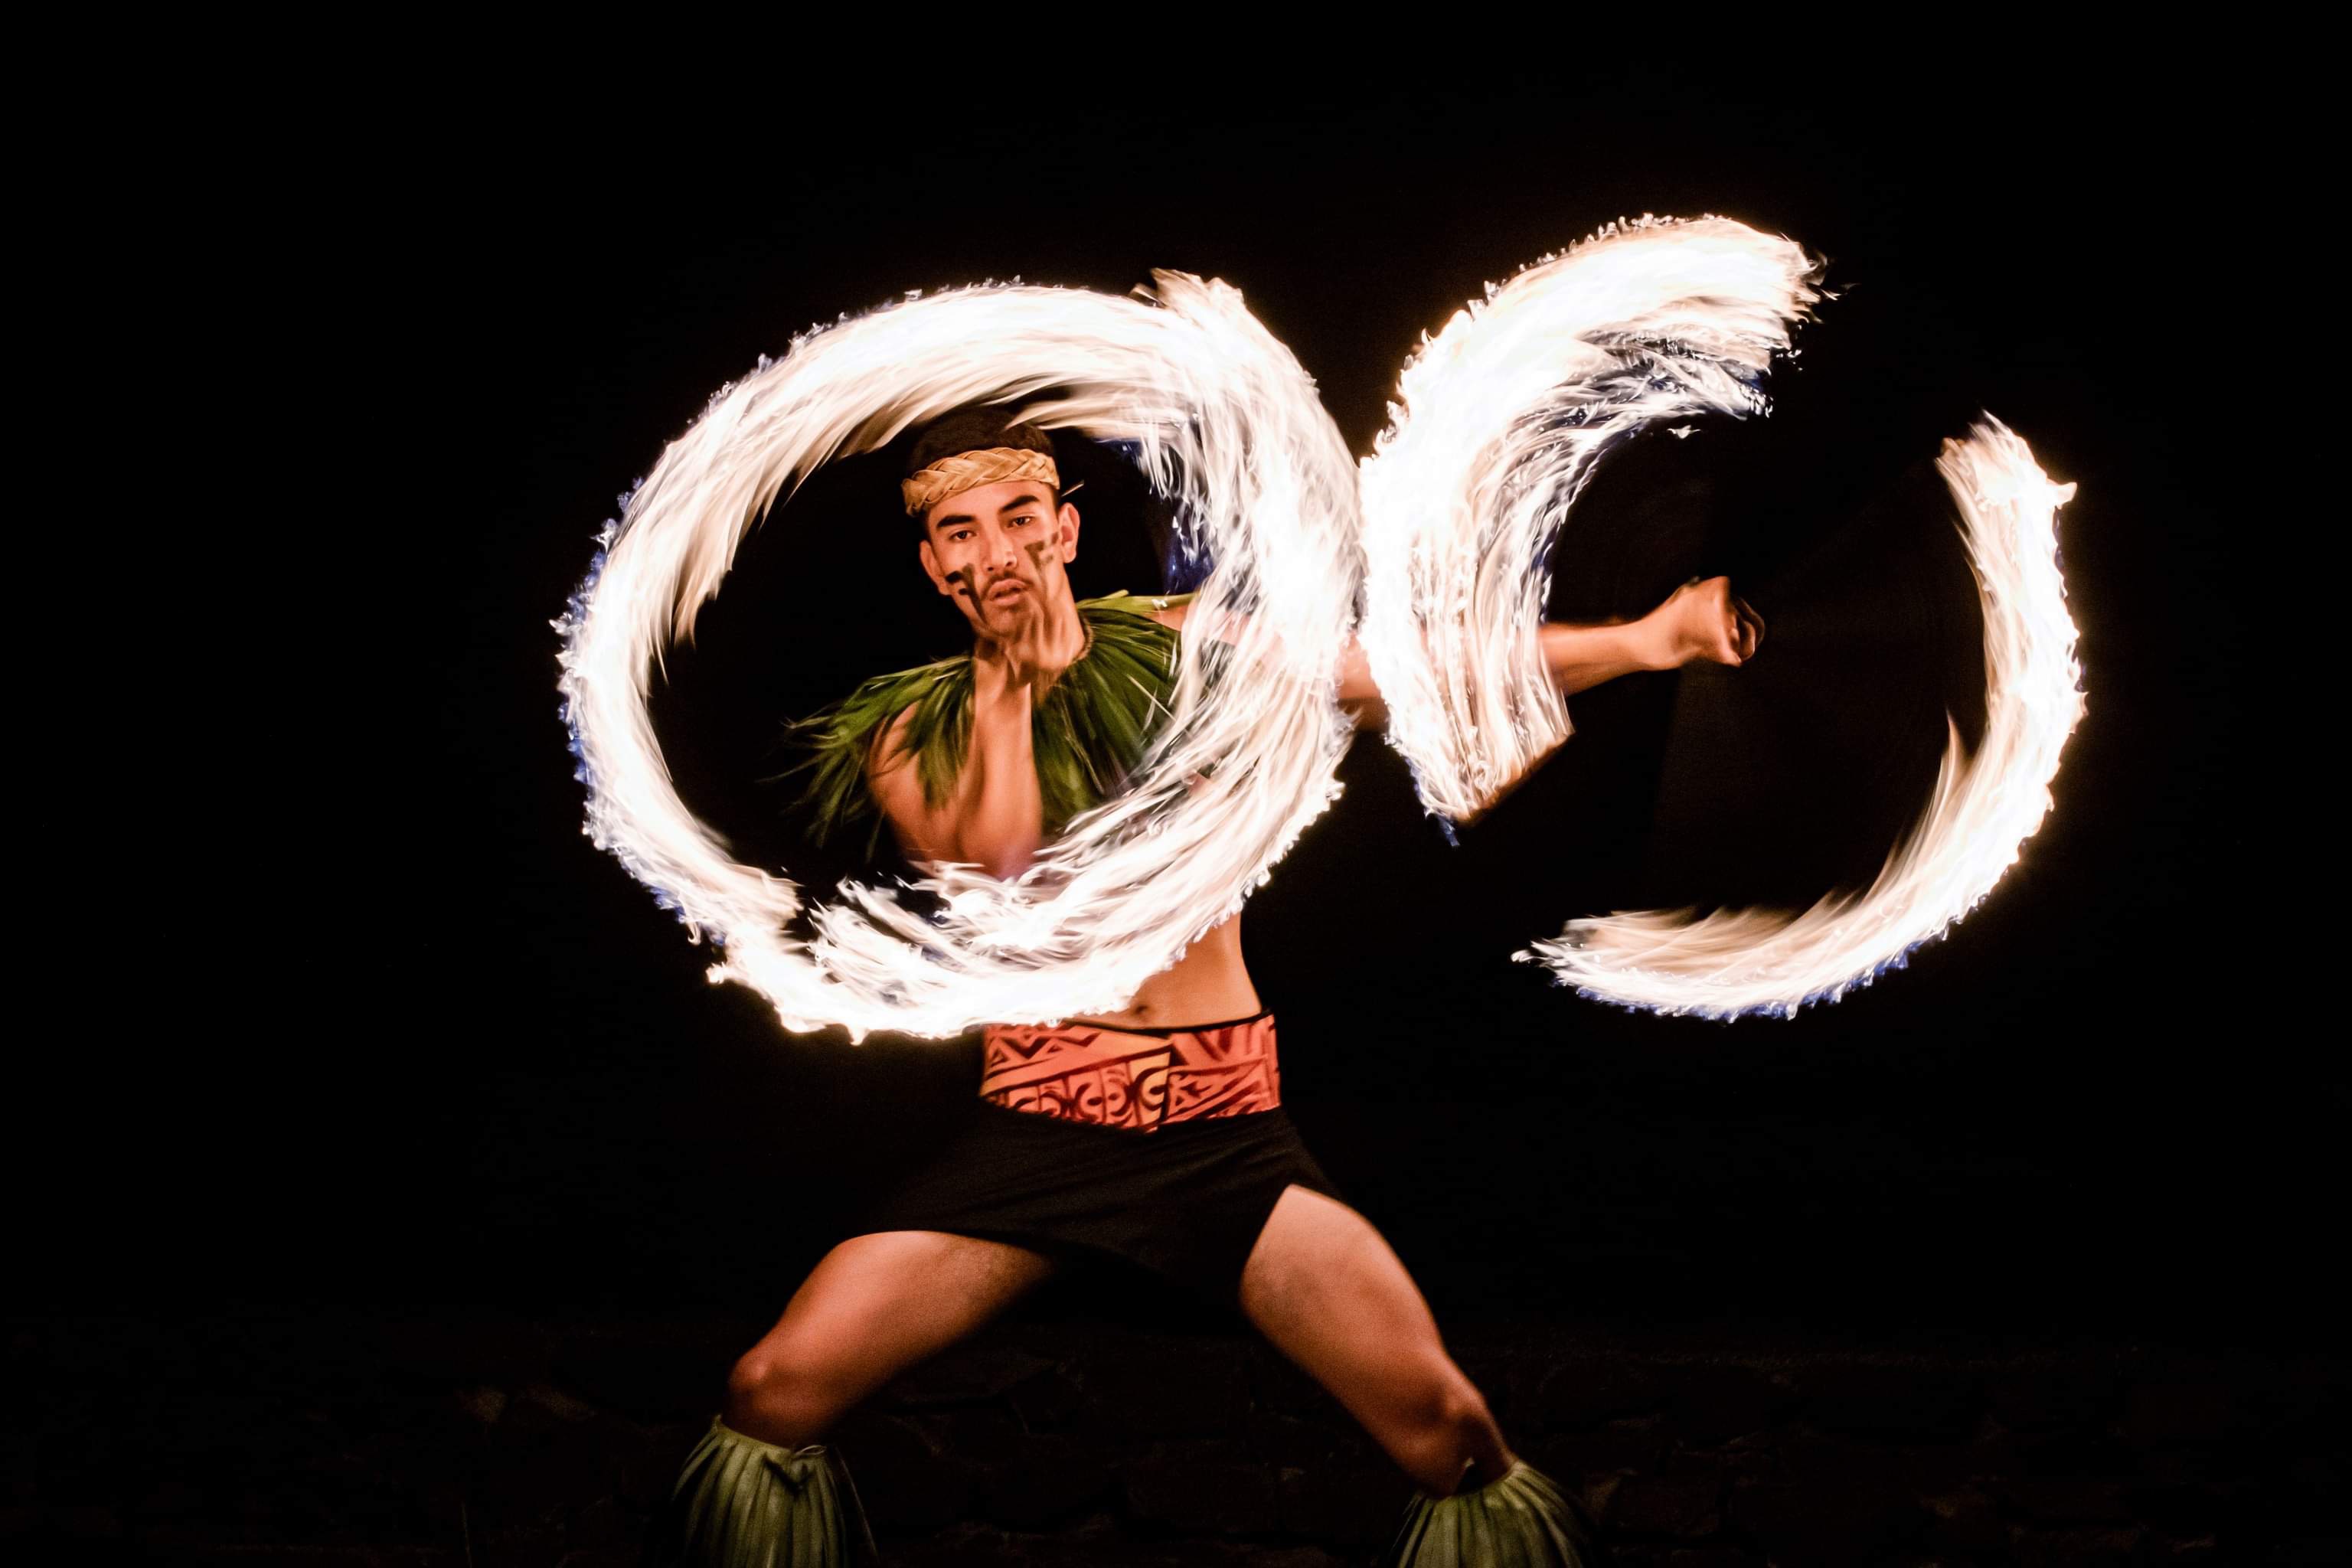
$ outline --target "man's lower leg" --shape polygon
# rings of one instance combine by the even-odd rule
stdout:
[[[1603,1562],[1589,1516],[1549,1479],[1510,1452],[1492,1417],[1482,1409],[1462,1427],[1454,1454],[1469,1453],[1442,1492],[1423,1482],[1409,1503],[1398,1534],[1382,1561],[1382,1568],[1591,1568]]]
[[[797,1568],[863,1568],[880,1560],[859,1500],[837,1450],[824,1444],[790,1447],[752,1437],[731,1427],[723,1417],[715,1417],[683,1468],[670,1497],[648,1531],[645,1559],[647,1568],[764,1568],[789,1563]]]

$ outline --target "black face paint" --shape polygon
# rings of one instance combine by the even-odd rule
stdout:
[[[971,569],[966,567],[957,567],[942,574],[948,582],[954,585],[954,592],[961,596],[971,597],[973,593]]]

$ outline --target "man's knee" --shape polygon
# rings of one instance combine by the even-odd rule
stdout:
[[[1388,1447],[1406,1471],[1438,1499],[1451,1494],[1473,1460],[1494,1466],[1503,1451],[1503,1438],[1484,1397],[1457,1367],[1433,1373],[1401,1405],[1388,1436]]]
[[[1479,1390],[1457,1371],[1434,1373],[1413,1390],[1397,1416],[1399,1440],[1420,1458],[1416,1469],[1455,1477],[1471,1459],[1490,1451],[1496,1428],[1490,1409]]]
[[[788,1447],[815,1442],[840,1415],[845,1402],[836,1383],[821,1361],[793,1352],[793,1349],[762,1344],[738,1359],[730,1373],[727,1389],[730,1421],[749,1435]]]
[[[1456,1373],[1432,1399],[1431,1430],[1465,1446],[1473,1444],[1494,1426],[1493,1417],[1487,1404],[1476,1387]]]

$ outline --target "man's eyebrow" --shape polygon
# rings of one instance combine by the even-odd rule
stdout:
[[[959,525],[968,525],[976,520],[971,513],[959,512],[934,519],[929,525],[934,528],[944,529]],[[998,510],[1001,516],[1023,507],[1042,506],[1042,497],[1034,494],[1026,494],[1005,503]]]

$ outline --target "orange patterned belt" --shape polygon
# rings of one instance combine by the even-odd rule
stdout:
[[[984,1032],[981,1098],[1009,1110],[1149,1132],[1170,1121],[1244,1115],[1280,1105],[1275,1022],[1270,1012],[1248,1019],[1183,1029],[1152,1030],[1076,1021],[1055,1026],[989,1026]]]

